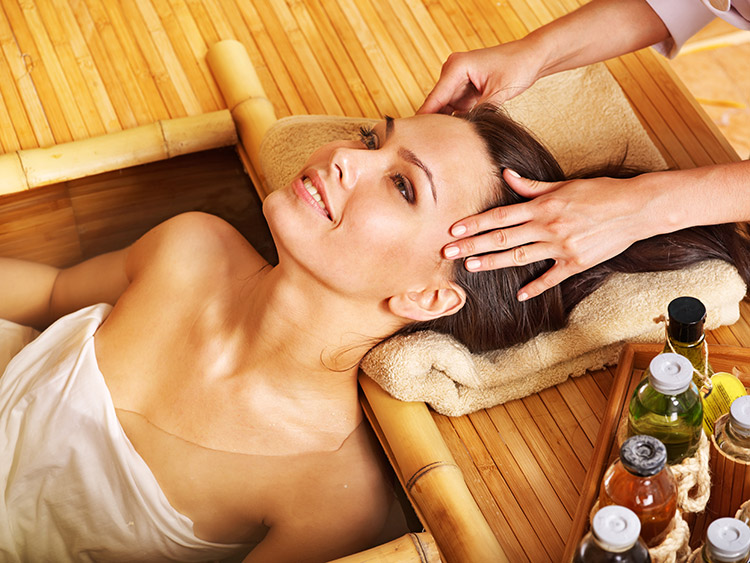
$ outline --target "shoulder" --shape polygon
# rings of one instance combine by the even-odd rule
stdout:
[[[147,233],[132,246],[127,263],[128,274],[131,280],[153,271],[159,274],[170,274],[178,278],[192,274],[210,273],[218,274],[227,269],[246,267],[257,269],[265,265],[265,261],[236,229],[224,220],[216,216],[199,212],[191,212],[178,215],[162,223]]]

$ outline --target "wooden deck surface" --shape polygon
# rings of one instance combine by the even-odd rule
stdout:
[[[226,107],[205,63],[206,49],[217,40],[235,38],[245,45],[278,116],[313,113],[375,117],[412,115],[438,77],[441,64],[450,53],[512,40],[578,6],[577,0],[101,0],[0,0],[0,154],[82,139],[166,119],[201,114]],[[528,398],[452,420],[435,414],[435,420],[463,471],[469,487],[511,561],[559,561],[565,547],[615,370],[603,370],[568,381]],[[643,124],[671,167],[685,168],[738,159],[736,154],[657,55],[647,51],[610,61],[607,66],[626,93]],[[743,302],[741,321],[710,333],[710,342],[750,347],[750,308]],[[96,197],[78,198],[78,208],[53,210],[80,222],[96,214]],[[80,234],[69,233],[72,256],[82,247]],[[17,199],[14,194],[0,201],[8,209]],[[87,244],[95,244],[98,235],[88,230]],[[80,193],[97,193],[83,181]],[[99,226],[110,233],[117,223]]]

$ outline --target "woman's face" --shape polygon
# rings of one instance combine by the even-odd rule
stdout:
[[[449,272],[449,262],[441,257],[441,247],[450,241],[449,228],[456,221],[476,211],[486,197],[492,181],[492,169],[482,141],[467,121],[444,115],[418,115],[410,118],[380,121],[371,131],[363,131],[360,140],[335,142],[322,147],[312,154],[300,173],[288,187],[270,194],[264,204],[264,211],[278,248],[280,263],[292,259],[325,285],[345,294],[357,297],[382,299],[406,291],[413,291],[445,278]]]

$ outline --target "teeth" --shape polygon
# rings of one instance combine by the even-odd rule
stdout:
[[[303,184],[306,189],[312,196],[321,208],[328,213],[328,211],[323,201],[321,196],[310,180],[306,176],[303,179]]]

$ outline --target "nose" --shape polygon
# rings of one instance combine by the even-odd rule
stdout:
[[[385,164],[381,161],[385,158],[384,151],[376,151],[346,146],[340,146],[332,151],[329,163],[329,173],[331,177],[339,180],[342,187],[346,190],[352,190],[362,178],[363,174],[376,174],[377,170]]]

